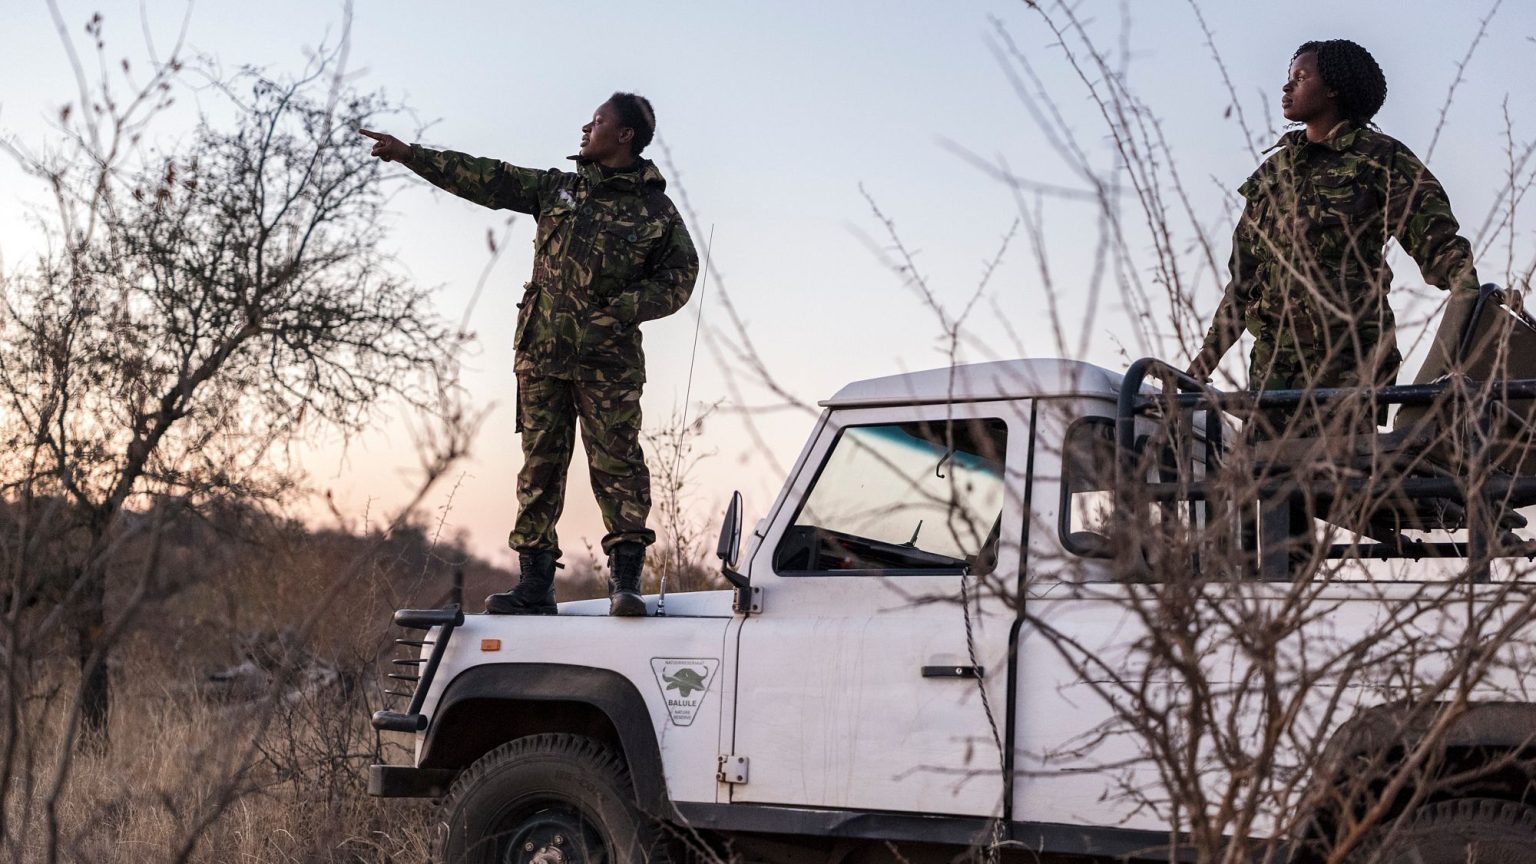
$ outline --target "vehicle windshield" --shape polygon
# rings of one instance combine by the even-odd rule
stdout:
[[[776,555],[776,568],[783,571],[974,569],[985,548],[994,545],[1004,497],[1004,454],[1007,436],[1006,422],[998,419],[899,423],[845,428],[840,434]]]

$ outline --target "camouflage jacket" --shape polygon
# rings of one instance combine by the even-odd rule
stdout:
[[[642,159],[630,170],[606,171],[594,163],[579,163],[575,172],[521,168],[498,160],[412,145],[408,167],[435,185],[480,205],[530,214],[537,218],[533,277],[524,287],[514,339],[516,372],[584,380],[643,382],[645,376],[640,323],[673,314],[687,302],[698,274],[698,257],[680,215],[664,192],[666,182],[652,162]]]
[[[1256,338],[1249,369],[1251,388],[1264,389],[1394,383],[1402,359],[1396,345],[1395,321],[1387,296],[1393,275],[1384,260],[1387,239],[1394,236],[1432,284],[1447,291],[1475,293],[1478,285],[1470,244],[1462,237],[1443,188],[1418,158],[1397,140],[1369,128],[1345,127],[1323,142],[1309,142],[1303,129],[1284,134],[1271,155],[1239,189],[1247,203],[1234,235],[1229,284],[1205,342],[1206,349],[1219,357],[1235,342],[1244,327]]]

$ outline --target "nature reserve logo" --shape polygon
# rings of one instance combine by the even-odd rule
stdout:
[[[652,658],[651,664],[672,724],[679,726],[690,726],[707,695],[719,661],[713,658]]]
[[[677,689],[680,697],[687,698],[693,690],[704,690],[705,686],[703,678],[703,673],[692,668],[683,668],[665,678],[667,682],[665,690]]]

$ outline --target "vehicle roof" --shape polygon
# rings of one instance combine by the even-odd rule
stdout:
[[[1017,359],[953,366],[875,378],[849,383],[820,405],[827,407],[865,407],[890,404],[983,401],[1053,396],[1081,396],[1117,398],[1123,375],[1086,362],[1061,359]]]

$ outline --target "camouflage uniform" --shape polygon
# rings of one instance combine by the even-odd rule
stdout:
[[[1420,267],[1427,280],[1443,290],[1475,293],[1478,286],[1470,244],[1462,237],[1443,188],[1413,153],[1393,138],[1368,128],[1344,126],[1323,142],[1309,142],[1303,129],[1285,133],[1271,155],[1239,189],[1247,203],[1235,232],[1228,285],[1202,350],[1221,356],[1246,328],[1255,338],[1249,366],[1250,390],[1392,384],[1401,364],[1388,294],[1392,274],[1383,257],[1388,236],[1394,236]]]
[[[650,483],[639,440],[641,391],[645,378],[640,323],[673,314],[687,302],[698,273],[698,258],[682,219],[664,192],[666,182],[650,160],[620,171],[581,161],[574,172],[520,168],[501,161],[412,145],[408,167],[435,185],[483,206],[532,214],[537,218],[533,279],[525,285],[514,338],[518,421],[524,458],[517,485],[519,513],[508,544],[522,552],[559,550],[555,527],[563,507],[565,481],[578,417],[591,469],[592,485],[608,531],[602,544],[605,551],[622,542],[654,543],[654,533],[645,527],[650,505]]]

